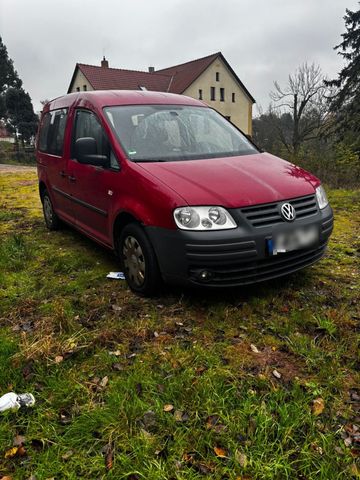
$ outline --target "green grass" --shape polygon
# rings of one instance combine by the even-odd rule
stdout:
[[[0,395],[9,391],[32,392],[37,400],[34,409],[9,412],[0,416],[0,477],[8,475],[15,480],[29,479],[112,479],[282,479],[332,480],[357,478],[359,451],[344,444],[344,431],[358,421],[360,405],[350,401],[350,391],[360,386],[359,323],[359,221],[360,191],[329,191],[336,218],[335,229],[326,258],[316,265],[288,278],[257,286],[212,293],[169,289],[158,299],[145,299],[134,296],[123,283],[105,279],[109,271],[118,269],[116,258],[70,228],[49,234],[44,226],[34,173],[0,175]],[[15,435],[24,435],[25,456],[4,457],[13,444]],[[317,417],[312,410],[312,402],[318,398],[324,399],[326,409]],[[225,458],[217,457],[214,448],[224,449]],[[166,404],[175,406],[171,412],[163,411]],[[273,375],[274,369],[281,373],[280,380]],[[251,351],[251,344],[255,344],[260,353]],[[213,425],[208,418],[217,418]]]

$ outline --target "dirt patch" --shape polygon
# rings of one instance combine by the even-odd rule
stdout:
[[[7,164],[0,164],[0,174],[9,173],[29,172],[34,173],[36,172],[36,167],[32,166],[9,165]]]

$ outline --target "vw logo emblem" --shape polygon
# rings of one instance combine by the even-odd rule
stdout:
[[[286,221],[292,221],[295,219],[296,213],[294,207],[289,203],[283,203],[281,207],[281,213],[283,217]]]

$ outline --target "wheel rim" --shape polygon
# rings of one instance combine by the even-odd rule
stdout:
[[[143,252],[141,247],[139,243],[135,237],[131,236],[126,236],[123,246],[123,251],[124,265],[130,281],[134,286],[140,287],[144,284],[145,280],[145,260]]]
[[[50,199],[46,196],[44,198],[43,204],[45,219],[48,224],[51,224],[53,220],[53,211]]]

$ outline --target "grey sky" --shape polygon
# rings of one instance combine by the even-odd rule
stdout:
[[[30,93],[36,110],[40,109],[40,100],[54,97],[66,93],[76,62],[99,64],[104,53],[112,67],[146,70],[149,65],[161,68],[221,51],[259,104],[265,109],[269,102],[268,92],[272,89],[273,81],[285,82],[288,74],[305,61],[319,63],[325,74],[333,78],[342,66],[342,60],[332,48],[342,40],[340,36],[344,31],[344,21],[345,7],[355,11],[358,7],[358,0],[101,0],[0,0],[0,33],[26,89]]]

